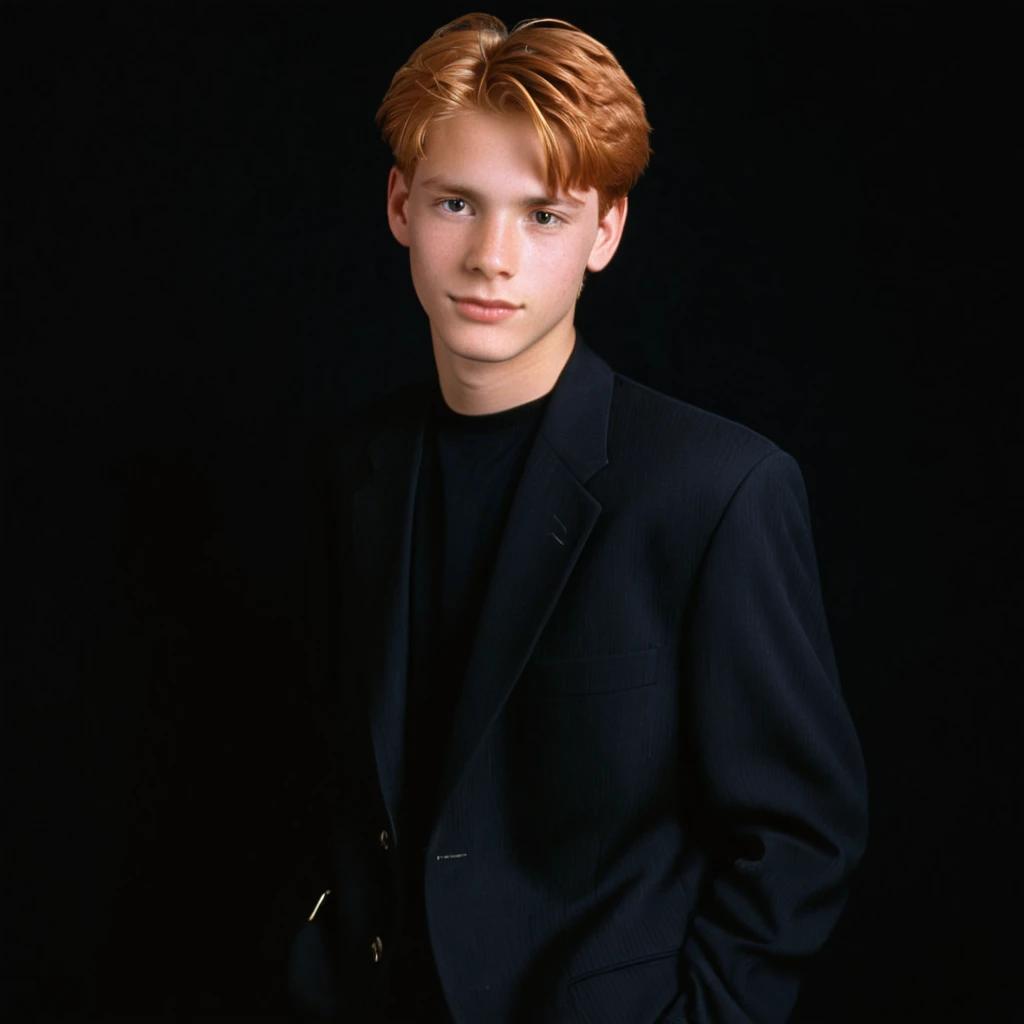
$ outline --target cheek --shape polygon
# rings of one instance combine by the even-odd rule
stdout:
[[[430,264],[440,261],[450,261],[455,254],[458,238],[446,225],[440,225],[429,221],[417,222],[410,226],[409,238],[411,250],[421,263]]]
[[[444,233],[422,229],[410,235],[410,253],[412,273],[418,288],[424,286],[439,287],[450,282],[453,275],[457,275],[460,269],[460,256],[456,241]]]
[[[444,262],[441,251],[436,243],[427,232],[420,230],[410,233],[410,264],[414,280],[418,285],[427,283],[437,278],[443,267]]]
[[[578,239],[571,239],[557,245],[536,246],[531,253],[531,273],[534,278],[554,300],[564,293],[574,300],[581,279],[585,270],[590,248]]]

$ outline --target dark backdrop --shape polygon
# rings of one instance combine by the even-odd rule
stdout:
[[[3,686],[7,793],[4,887],[11,1020],[46,1014],[255,1015],[280,1008],[279,957],[296,912],[286,881],[302,850],[301,461],[308,441],[367,399],[433,372],[427,330],[383,211],[389,158],[372,119],[393,70],[431,30],[464,10],[426,3],[420,10],[283,2],[4,6],[6,225],[4,560],[11,656]],[[671,16],[650,4],[496,9],[510,23],[535,13],[569,18],[611,45],[647,100],[655,157],[633,196],[626,236],[614,264],[587,285],[577,319],[586,340],[624,374],[756,428],[796,456],[807,478],[825,597],[847,699],[863,740],[871,783],[873,835],[847,914],[806,980],[798,1022],[862,1021],[885,1009],[901,1020],[1011,1020],[1017,1012],[1013,927],[1019,918],[1019,674],[1008,643],[1019,603],[1011,494],[1020,463],[1010,437],[1019,394],[1006,327],[1010,201],[1017,189],[1008,20],[999,10],[944,16],[929,5],[690,3]]]

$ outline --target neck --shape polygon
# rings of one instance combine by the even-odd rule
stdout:
[[[445,402],[450,409],[464,415],[485,415],[500,412],[540,398],[552,390],[575,346],[575,329],[571,327],[563,340],[546,339],[510,359],[497,362],[467,359],[454,354],[433,335],[432,341],[440,388]]]

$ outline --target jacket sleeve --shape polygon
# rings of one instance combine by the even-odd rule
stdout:
[[[733,493],[707,546],[685,628],[683,678],[683,737],[708,866],[682,955],[683,994],[662,1020],[695,1024],[779,1024],[788,1020],[796,1000],[801,964],[821,947],[836,923],[845,902],[850,876],[863,854],[868,829],[865,773],[860,746],[840,690],[821,596],[803,481],[795,461],[777,450],[758,462]]]

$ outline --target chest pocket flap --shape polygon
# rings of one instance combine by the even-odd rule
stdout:
[[[535,696],[551,698],[593,695],[619,692],[652,685],[660,682],[664,675],[658,670],[662,667],[661,645],[651,645],[646,648],[594,658],[540,661],[531,665],[528,670],[530,692]]]

